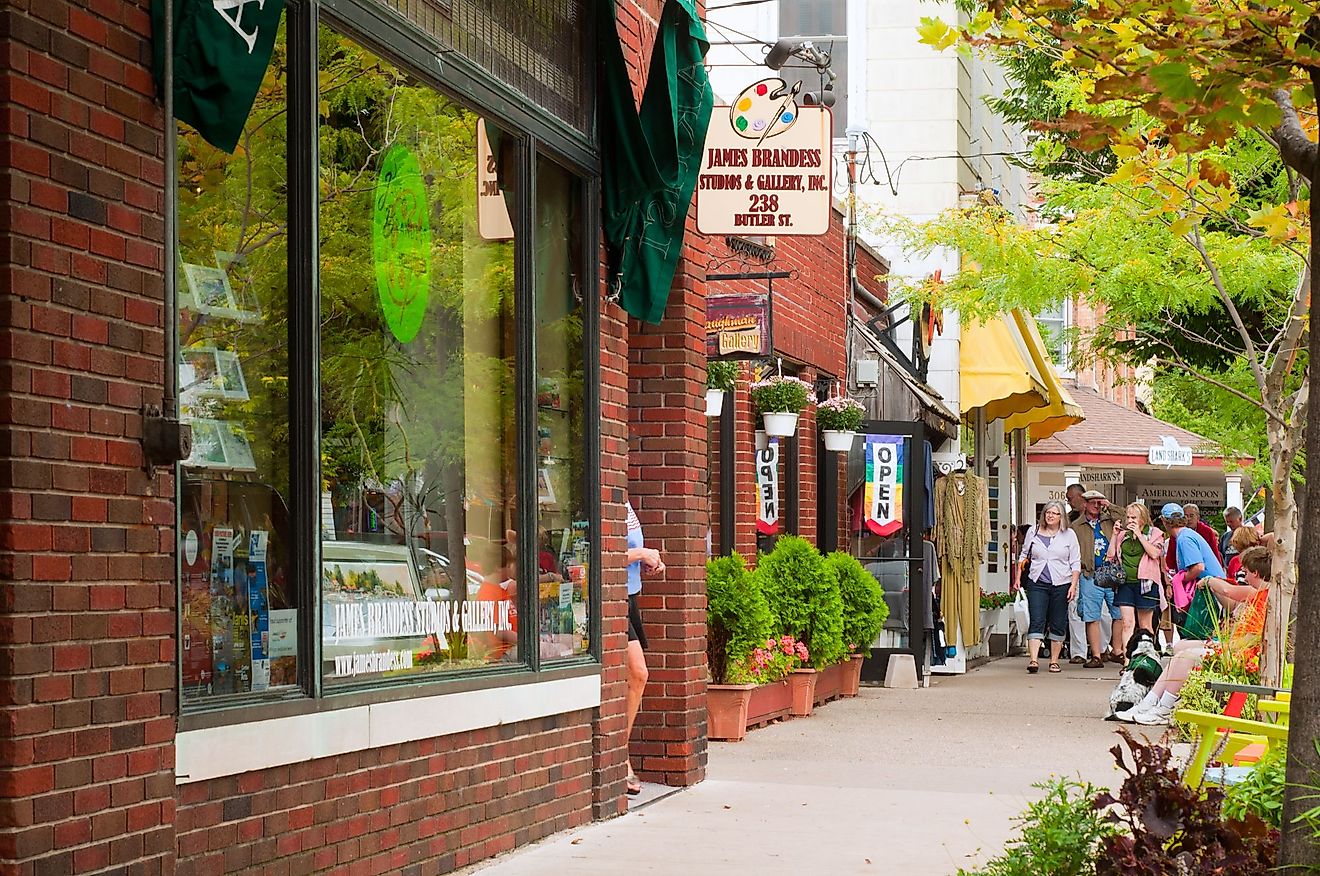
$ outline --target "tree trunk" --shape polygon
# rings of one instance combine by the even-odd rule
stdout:
[[[1279,861],[1281,868],[1309,868],[1320,864],[1320,845],[1310,829],[1296,823],[1298,816],[1309,808],[1304,784],[1320,784],[1320,758],[1317,754],[1316,742],[1320,737],[1320,673],[1316,672],[1315,659],[1320,653],[1320,593],[1315,586],[1320,577],[1320,515],[1312,513],[1302,519],[1302,528],[1296,543],[1299,566],[1298,610],[1294,631],[1295,652],[1303,658],[1296,661],[1293,682],[1283,820],[1283,833]],[[1315,181],[1320,180],[1320,166],[1315,166],[1309,175],[1313,189],[1309,202],[1311,234],[1310,249],[1311,282],[1310,301],[1317,300],[1317,277],[1320,273],[1320,234],[1314,233],[1320,226],[1320,198],[1315,197]],[[1311,480],[1310,462],[1320,460],[1320,400],[1307,406],[1305,442],[1307,481]],[[1309,362],[1320,362],[1320,332],[1308,329]]]
[[[1287,659],[1286,648],[1289,618],[1296,591],[1296,553],[1299,516],[1290,481],[1286,479],[1281,483],[1276,482],[1273,486],[1274,525],[1272,531],[1275,537],[1272,553],[1273,580],[1268,601],[1262,653],[1261,674],[1262,684],[1278,687],[1282,686],[1283,667]]]

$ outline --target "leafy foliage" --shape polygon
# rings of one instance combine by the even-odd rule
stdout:
[[[1115,833],[1115,827],[1091,805],[1098,789],[1070,779],[1057,778],[1032,786],[1045,792],[1042,798],[1030,804],[1018,821],[1021,827],[1020,835],[1008,845],[1004,853],[977,870],[958,870],[958,876],[1090,876],[1095,873],[1094,855],[1098,844]]]
[[[756,410],[761,413],[797,413],[806,407],[812,391],[811,385],[797,378],[789,377],[773,376],[752,384],[751,389],[751,397]]]
[[[827,573],[824,558],[811,543],[797,536],[786,535],[779,538],[773,551],[760,557],[754,576],[760,583],[778,634],[791,636],[805,643],[810,652],[811,666],[820,668],[837,662],[845,656],[843,636],[843,603],[837,578]]]
[[[734,390],[740,367],[738,362],[725,360],[709,360],[707,364],[707,388],[730,392]]]
[[[810,656],[805,644],[786,635],[777,639],[766,639],[763,645],[755,648],[749,654],[730,660],[726,681],[731,684],[768,684],[779,680],[807,664]]]
[[[1121,742],[1111,749],[1119,769],[1127,775],[1117,796],[1107,792],[1098,795],[1093,802],[1119,830],[1101,840],[1096,863],[1096,876],[1256,876],[1274,866],[1279,833],[1251,813],[1243,820],[1223,818],[1223,791],[1213,786],[1203,789],[1188,788],[1170,762],[1170,751],[1162,746],[1139,741],[1126,731],[1121,731],[1131,756],[1130,765]]]
[[[749,655],[769,637],[772,629],[772,618],[758,579],[748,572],[744,558],[735,551],[730,556],[710,559],[707,563],[707,657],[713,683],[726,683],[731,663]]]
[[[889,609],[883,598],[883,590],[874,576],[867,572],[857,559],[846,552],[835,551],[825,557],[826,573],[834,576],[838,583],[843,606],[843,624],[842,639],[848,653],[865,653],[880,632],[889,614]]]
[[[1224,801],[1223,811],[1225,818],[1244,820],[1252,814],[1278,830],[1281,825],[1285,784],[1286,746],[1276,745],[1271,747],[1246,777],[1229,788]]]
[[[866,408],[854,399],[843,397],[835,397],[818,404],[816,412],[816,422],[819,429],[824,430],[850,431],[855,432],[860,428]]]

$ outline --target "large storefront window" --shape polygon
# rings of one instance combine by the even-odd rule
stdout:
[[[484,239],[477,209],[479,128],[505,202],[516,198],[517,146],[482,118],[357,45],[323,31],[321,39],[320,212],[322,474],[329,513],[322,534],[322,660],[326,683],[518,662],[518,540],[514,330],[515,252],[509,226]]]
[[[178,126],[178,380],[181,414],[194,430],[193,452],[180,472],[179,540],[182,696],[185,701],[293,687],[298,682],[297,617],[302,605],[290,574],[287,250],[285,44],[282,31],[265,85],[253,110],[241,147],[231,156],[210,147],[187,125]]]
[[[291,68],[284,33],[235,154],[218,153],[182,124],[178,134],[178,308],[180,404],[195,436],[193,456],[182,465],[179,486],[183,704],[204,707],[358,691],[365,686],[539,670],[542,664],[592,655],[598,506],[594,305],[600,291],[590,262],[586,180],[546,151],[560,134],[492,118],[465,90],[462,99],[402,64],[322,25],[305,68]],[[313,168],[296,145],[315,142],[318,160]]]

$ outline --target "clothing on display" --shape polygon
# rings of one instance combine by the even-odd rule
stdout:
[[[956,472],[940,479],[936,484],[936,549],[939,559],[941,579],[941,609],[947,635],[951,644],[956,643],[959,629],[964,646],[980,645],[980,605],[979,568],[985,557],[990,529],[988,492],[984,480],[969,472]]]

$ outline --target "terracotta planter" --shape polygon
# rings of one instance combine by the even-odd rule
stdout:
[[[709,684],[707,691],[708,721],[708,738],[715,740],[738,741],[744,737],[748,728],[749,705],[753,692],[758,687],[752,684],[732,685]]]
[[[748,729],[788,717],[792,701],[790,685],[788,679],[783,679],[770,684],[754,686],[748,702],[746,725]]]
[[[864,657],[860,654],[854,654],[842,664],[843,672],[843,680],[840,694],[844,697],[858,697],[860,689],[860,679]]]
[[[842,691],[844,667],[842,663],[836,663],[819,670],[814,697],[814,705],[819,706],[842,696]]]
[[[791,691],[791,701],[790,714],[795,717],[801,717],[810,716],[815,702],[815,690],[819,675],[815,669],[796,669],[787,678]]]

